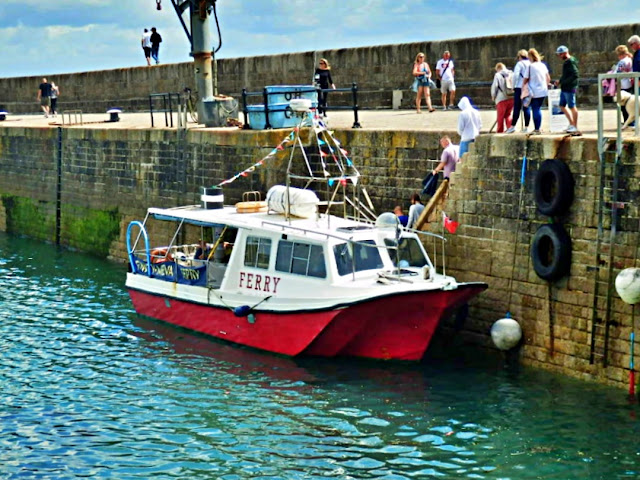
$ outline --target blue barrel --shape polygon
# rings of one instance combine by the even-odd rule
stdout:
[[[224,200],[223,192],[221,187],[215,186],[217,187],[201,187],[201,203],[203,209],[222,209]]]

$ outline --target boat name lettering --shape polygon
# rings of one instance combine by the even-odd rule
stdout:
[[[241,272],[240,273],[239,287],[262,291],[265,292],[277,293],[277,286],[281,279],[280,277]]]
[[[200,278],[200,271],[196,269],[191,269],[182,267],[181,271],[183,278],[190,280],[199,280]]]
[[[152,275],[155,276],[174,277],[174,263],[163,263],[161,264],[152,264],[151,267]],[[147,274],[148,272],[147,266],[146,262],[136,260],[136,271],[142,274]]]

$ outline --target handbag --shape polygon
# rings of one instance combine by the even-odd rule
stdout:
[[[412,90],[412,91],[417,93],[418,92],[419,82],[418,78],[416,77],[415,76],[413,83],[410,87]]]
[[[450,63],[450,61],[448,61],[445,67],[440,75],[440,77],[442,77],[448,68]],[[441,88],[441,79],[439,78],[437,79],[436,80],[436,86],[437,88]]]

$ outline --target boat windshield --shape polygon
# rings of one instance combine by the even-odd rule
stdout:
[[[411,238],[401,237],[398,247],[398,255],[396,256],[395,250],[389,250],[389,254],[394,265],[394,266],[398,267],[397,260],[401,267],[422,267],[428,263],[417,238]],[[388,247],[395,247],[395,239],[385,238],[385,245]]]
[[[383,261],[377,248],[372,248],[376,243],[372,240],[365,240],[365,241],[354,243],[343,243],[333,246],[334,254],[339,275],[343,276],[355,272],[383,268]]]

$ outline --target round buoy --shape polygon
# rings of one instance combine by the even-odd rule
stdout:
[[[509,350],[516,346],[520,342],[522,335],[522,331],[520,326],[517,321],[511,318],[503,318],[498,320],[492,325],[490,333],[493,341],[496,347],[501,350]]]
[[[640,268],[626,268],[617,275],[615,282],[615,287],[618,294],[625,303],[633,305],[640,301]]]

